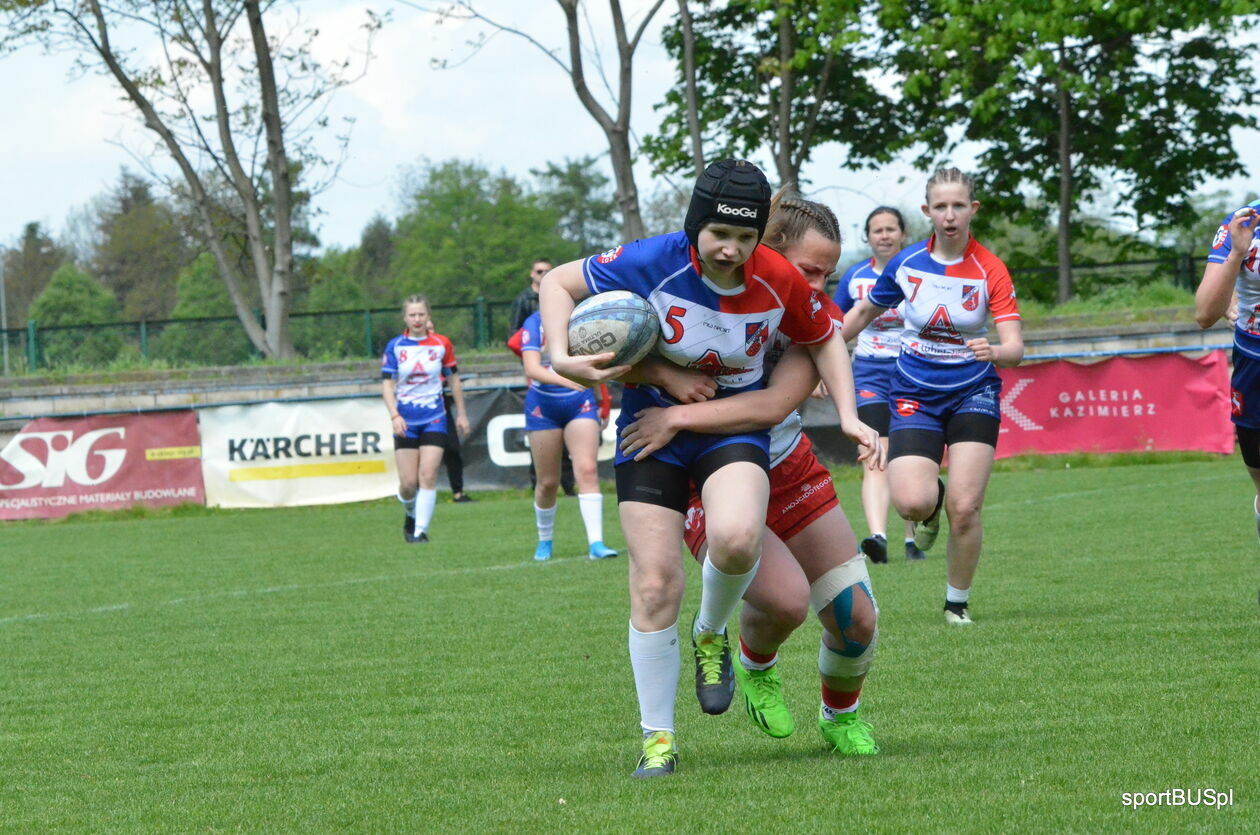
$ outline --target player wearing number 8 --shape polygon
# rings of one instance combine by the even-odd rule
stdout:
[[[662,334],[657,350],[669,362],[712,378],[719,396],[762,387],[766,343],[779,331],[809,348],[836,400],[844,431],[877,452],[877,436],[857,419],[847,354],[834,332],[830,316],[796,269],[779,254],[759,244],[770,209],[770,190],[763,174],[749,162],[728,160],[710,165],[697,180],[683,231],[634,242],[594,257],[557,267],[544,279],[540,294],[543,322],[548,334],[564,335],[551,344],[553,369],[567,377],[587,384],[626,374],[628,367],[604,367],[614,355],[570,356],[566,326],[576,300],[612,290],[627,290],[649,301],[658,314]],[[635,461],[618,447],[615,464],[620,517],[630,554],[631,609],[629,646],[645,741],[636,776],[655,776],[674,772],[674,705],[679,674],[678,618],[683,589],[682,536],[691,483],[696,483],[706,511],[709,552],[702,569],[703,589],[691,636],[696,649],[697,693],[704,713],[724,713],[732,699],[733,679],[726,625],[757,570],[768,497],[768,432],[759,431],[728,435],[683,433],[644,461]],[[644,408],[678,403],[668,384],[628,386],[623,396],[619,432]]]
[[[937,170],[928,181],[923,211],[934,227],[931,238],[906,248],[891,259],[869,293],[844,317],[843,334],[851,341],[884,310],[903,303],[904,327],[895,373],[889,387],[890,420],[888,477],[893,504],[903,518],[917,522],[916,544],[925,551],[936,539],[942,505],[950,521],[945,619],[952,625],[970,625],[969,593],[982,546],[980,511],[992,466],[999,431],[1001,383],[994,366],[1016,366],[1023,357],[1023,340],[1013,284],[1004,263],[971,236],[970,221],[979,208],[971,178],[955,168]],[[949,448],[950,475],[948,488],[938,479],[945,447]],[[989,342],[985,322],[992,315],[1000,344]]]

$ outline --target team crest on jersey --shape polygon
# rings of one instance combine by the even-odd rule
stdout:
[[[428,357],[430,361],[437,361],[438,358],[436,350],[430,350]]]
[[[963,308],[968,311],[975,311],[979,304],[980,295],[978,291],[978,287],[974,285],[966,284],[962,288]]]
[[[745,324],[746,340],[746,344],[745,348],[746,354],[750,357],[756,356],[768,339],[769,334],[766,320],[758,322]]]
[[[608,264],[613,262],[619,257],[623,250],[623,246],[619,245],[600,254],[597,258],[598,263],[603,264]]]
[[[1241,393],[1236,389],[1231,388],[1230,396],[1231,406],[1231,412],[1234,417],[1239,417],[1243,415],[1243,398]]]
[[[530,344],[530,336],[528,330],[521,330],[522,335],[521,339],[522,345],[526,345]]]
[[[1211,248],[1214,249],[1219,248],[1224,243],[1228,236],[1228,226],[1222,225],[1217,231],[1212,243]]]
[[[911,416],[917,411],[920,406],[919,402],[915,400],[906,398],[896,398],[896,410],[898,414],[903,417],[907,417]]]

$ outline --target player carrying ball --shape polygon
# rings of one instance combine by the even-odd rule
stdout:
[[[930,239],[905,248],[889,262],[870,292],[844,317],[843,334],[850,341],[885,310],[903,304],[905,327],[888,398],[890,409],[888,475],[892,500],[902,518],[918,522],[915,541],[923,551],[931,547],[938,534],[942,504],[950,520],[945,620],[952,625],[970,625],[969,596],[982,545],[981,508],[993,464],[1000,423],[1001,381],[994,366],[1017,366],[1024,356],[1020,320],[1011,278],[1004,263],[971,236],[970,221],[979,208],[972,179],[956,168],[938,169],[928,180],[923,211],[934,227]],[[938,478],[945,448],[949,449],[949,490]],[[987,339],[985,321],[992,314],[1000,342],[995,346]]]
[[[625,289],[650,301],[661,323],[660,353],[670,362],[711,375],[719,397],[762,387],[765,353],[777,331],[808,347],[836,399],[843,431],[864,446],[863,459],[878,452],[878,437],[857,419],[847,354],[823,305],[790,262],[759,243],[770,211],[770,189],[761,171],[746,161],[727,160],[709,165],[696,182],[683,231],[634,242],[593,257],[558,267],[544,279],[540,294],[543,323],[550,337],[553,368],[565,376],[588,385],[627,373],[627,367],[602,368],[614,354],[572,357],[568,354],[567,323],[576,301],[594,293]],[[675,768],[674,708],[679,674],[678,620],[684,577],[679,555],[692,481],[696,484],[707,512],[708,554],[702,569],[703,586],[700,608],[690,631],[696,653],[697,693],[705,713],[725,712],[734,690],[726,625],[757,570],[769,492],[769,437],[764,430],[725,435],[684,432],[645,460],[635,461],[618,450],[615,462],[620,518],[629,549],[631,615],[629,645],[644,738],[636,776],[671,774]],[[642,409],[678,402],[657,385],[628,386],[623,396],[619,431]]]

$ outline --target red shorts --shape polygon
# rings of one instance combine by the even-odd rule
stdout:
[[[789,540],[826,512],[839,505],[829,471],[817,460],[808,437],[802,434],[799,443],[784,460],[770,470],[770,494],[765,525],[782,540]],[[693,488],[685,519],[684,540],[694,557],[698,555],[706,540],[704,512],[699,495]]]

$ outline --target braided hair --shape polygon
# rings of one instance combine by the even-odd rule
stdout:
[[[838,220],[830,208],[819,202],[804,199],[790,186],[784,186],[772,196],[769,219],[761,242],[780,253],[799,242],[811,228],[828,240],[841,244],[841,235]]]
[[[940,168],[935,171],[928,180],[925,189],[925,202],[931,203],[930,192],[933,186],[944,184],[958,184],[966,187],[969,201],[976,201],[974,178],[955,167],[950,168]]]

